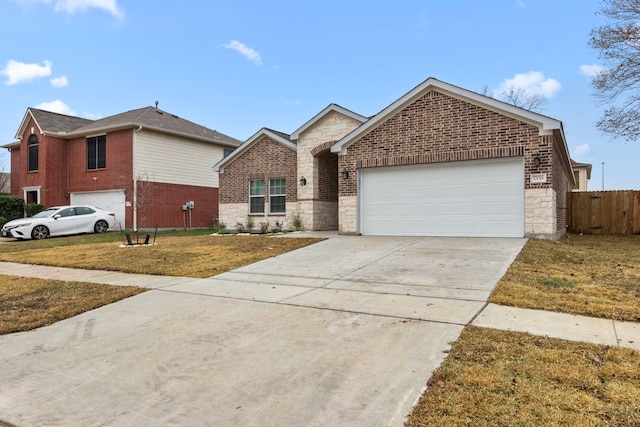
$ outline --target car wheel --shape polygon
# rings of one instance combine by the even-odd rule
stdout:
[[[94,227],[94,232],[97,233],[103,233],[107,231],[108,231],[108,224],[107,222],[103,220],[98,220],[100,221],[97,221]]]
[[[46,238],[49,236],[49,230],[46,226],[42,225],[37,225],[39,226],[34,227],[31,234],[32,238],[38,240]]]

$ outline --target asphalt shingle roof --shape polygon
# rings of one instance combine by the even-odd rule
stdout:
[[[43,131],[56,132],[58,133],[63,132],[70,132],[80,127],[93,122],[92,120],[78,117],[61,114],[38,109],[32,108],[28,108],[38,125]]]
[[[234,147],[240,146],[241,141],[216,131],[181,118],[168,112],[152,107],[144,107],[100,119],[96,121],[30,108],[30,110],[41,128],[45,132],[67,133],[71,136],[86,134],[112,129],[145,126],[173,133],[177,133]]]

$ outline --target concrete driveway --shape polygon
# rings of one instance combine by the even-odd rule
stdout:
[[[208,425],[219,426],[400,426],[420,395],[433,369],[443,361],[450,344],[482,308],[492,289],[525,243],[524,239],[410,238],[336,236],[317,244],[208,279],[153,277],[103,272],[77,272],[88,280],[114,284],[138,283],[154,290],[38,330],[0,337],[0,420],[22,426],[102,425],[107,426]],[[73,276],[72,270],[52,269],[47,274]],[[28,266],[13,266],[25,275],[30,275]]]

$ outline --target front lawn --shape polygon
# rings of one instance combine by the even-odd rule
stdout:
[[[620,236],[570,235],[568,241],[564,238],[558,241],[540,240],[530,239],[502,279],[491,296],[489,301],[497,304],[561,312],[612,319],[636,321],[640,320],[640,236]]]
[[[405,424],[410,427],[431,426],[640,426],[640,353],[635,350],[559,340],[522,333],[467,327],[453,346],[445,362],[435,371],[428,384],[428,389],[421,398]]]
[[[99,284],[40,279],[0,275],[0,335],[29,330],[48,325],[56,322],[137,294],[147,290],[143,288],[126,286],[111,286]]]

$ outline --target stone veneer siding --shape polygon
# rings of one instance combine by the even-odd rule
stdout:
[[[224,223],[228,229],[232,229],[236,228],[236,224],[241,223],[246,228],[248,215],[248,203],[227,203],[219,205],[219,214],[220,222]],[[262,223],[268,223],[269,230],[277,226],[277,222],[282,229],[293,229],[293,214],[298,212],[298,207],[296,202],[287,202],[286,207],[287,215],[270,215],[260,216],[252,215],[255,229],[260,229]]]
[[[338,228],[338,168],[338,157],[329,151],[331,145],[349,133],[361,124],[360,122],[337,112],[332,111],[300,135],[297,142],[298,164],[297,170],[299,179],[304,176],[307,181],[307,185],[303,187],[298,187],[298,198],[302,222],[308,230],[334,230]]]
[[[296,175],[296,152],[280,143],[264,135],[259,138],[249,149],[223,167],[219,174],[220,183],[219,198],[219,220],[231,228],[238,222],[246,224],[249,213],[249,181],[253,179],[265,179],[265,214],[252,214],[256,228],[262,222],[268,221],[273,226],[276,221],[283,222],[295,212],[296,208],[298,181]],[[271,178],[286,178],[286,214],[269,214],[269,186],[267,181]]]
[[[351,198],[357,195],[357,170],[361,168],[435,163],[510,157],[524,157],[525,190],[552,189],[552,185],[561,182],[563,177],[554,182],[554,174],[565,174],[558,168],[551,167],[560,160],[554,153],[555,142],[553,134],[541,135],[537,127],[432,90],[428,92],[349,146],[345,155],[339,155],[339,170],[349,170],[349,180],[339,180],[339,199],[348,198],[349,202],[341,203],[339,210],[340,231],[347,233],[357,232],[357,205]],[[544,208],[553,211],[542,213],[539,208],[535,212],[544,216],[544,222],[557,223],[556,205],[562,196],[555,196],[555,206]],[[547,173],[547,183],[530,184],[531,173]],[[533,160],[536,155],[541,157],[541,165],[537,168]],[[525,215],[525,231],[533,219]],[[532,193],[525,191],[525,199]]]

